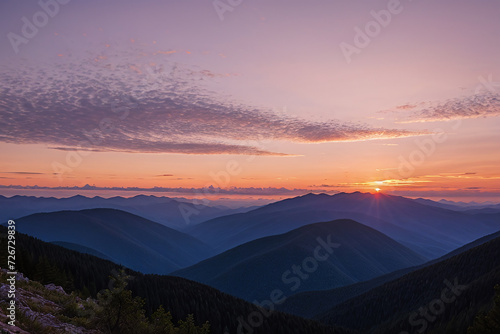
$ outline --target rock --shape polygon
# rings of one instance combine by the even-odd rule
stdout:
[[[28,282],[22,286],[24,287],[16,286],[16,319],[15,324],[18,326],[11,326],[6,323],[8,319],[5,311],[9,302],[8,293],[10,285],[0,281],[0,333],[4,334],[38,334],[26,331],[27,325],[19,322],[19,320],[28,318],[36,322],[42,327],[52,333],[89,334],[98,334],[100,331],[77,326],[59,319],[56,315],[59,315],[64,306],[60,304],[61,298],[52,292],[54,291],[66,295],[68,295],[61,286],[53,284],[47,284],[43,288],[37,283],[26,278],[21,272],[16,275],[16,281],[21,281]],[[76,298],[77,304],[80,309],[84,309],[84,301],[80,298]],[[5,277],[7,270],[0,268],[0,270]],[[22,313],[25,317],[18,317]]]
[[[30,334],[30,333],[22,329],[17,326],[11,326],[8,324],[3,322],[9,320],[2,314],[0,314],[1,321],[0,322],[0,333],[5,334]]]
[[[61,286],[56,286],[55,284],[51,283],[46,285],[45,284],[45,288],[51,291],[56,291],[66,295],[67,294]]]
[[[23,273],[18,272],[16,275],[16,281],[20,281],[27,282],[30,280],[26,277],[25,277]]]

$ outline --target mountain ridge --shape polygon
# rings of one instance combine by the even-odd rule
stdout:
[[[322,287],[342,286],[399,269],[426,262],[424,258],[378,231],[350,219],[344,219],[307,225],[279,235],[265,237],[248,242],[186,268],[175,271],[171,275],[180,276],[213,286],[230,294],[249,300],[265,298],[274,288],[288,288],[292,291],[305,291]],[[307,279],[298,280],[296,276],[303,278],[296,270],[290,271],[293,266],[302,263],[303,271],[309,272],[305,264],[309,258],[313,269]],[[319,260],[319,247],[326,245],[341,245],[336,249],[323,248],[329,253],[325,260]],[[249,284],[240,284],[242,278]],[[263,278],[261,273],[266,273]],[[285,275],[288,269],[289,274]]]
[[[333,195],[319,194],[309,194],[272,203],[249,212],[225,216],[212,219],[186,229],[186,232],[213,246],[219,252],[227,250],[240,244],[266,236],[284,233],[298,227],[320,221],[327,221],[337,219],[352,219],[378,230],[430,260],[444,255],[450,251],[476,239],[500,229],[500,222],[496,223],[474,215],[422,204],[408,198],[383,194],[356,193],[341,193]]]
[[[3,222],[9,219],[15,219],[36,213],[45,213],[70,210],[78,210],[104,208],[116,209],[129,212],[169,227],[181,230],[190,225],[197,224],[206,220],[236,212],[246,212],[247,208],[241,208],[233,209],[221,206],[214,207],[201,204],[194,204],[190,201],[186,199],[140,195],[128,198],[119,196],[104,198],[99,196],[89,197],[78,195],[64,198],[25,196],[17,195],[10,197],[0,196],[0,205],[3,209],[0,213],[0,221]],[[248,208],[250,211],[253,207]]]
[[[327,290],[303,292],[292,295],[282,304],[277,306],[277,309],[292,314],[308,318],[312,318],[317,315],[323,313],[341,303],[371,290],[383,284],[397,279],[412,272],[440,262],[462,253],[495,239],[500,238],[500,231],[498,231],[467,244],[439,258],[414,267],[404,268],[375,278],[368,281],[361,282],[348,286]],[[310,307],[304,308],[303,306],[308,304]]]
[[[113,209],[88,209],[76,211],[63,211],[33,214],[16,220],[16,230],[34,236],[48,242],[67,242],[87,247],[101,253],[115,262],[145,273],[166,274],[174,270],[193,264],[210,255],[213,251],[209,246],[191,236],[157,223],[124,211]]]

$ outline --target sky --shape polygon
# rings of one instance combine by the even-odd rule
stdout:
[[[63,196],[76,194],[108,196],[146,194],[265,199],[285,198],[309,192],[378,191],[404,196],[471,201],[500,201],[500,19],[500,2],[494,0],[476,1],[448,0],[339,1],[219,0],[213,1],[51,0],[33,1],[4,0],[0,5],[0,195],[23,194]]]

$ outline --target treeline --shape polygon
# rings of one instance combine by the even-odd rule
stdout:
[[[90,310],[92,311],[86,325],[99,330],[104,333],[115,334],[210,334],[210,326],[207,321],[201,326],[195,326],[194,315],[190,314],[185,320],[180,320],[178,326],[175,326],[172,320],[172,315],[161,306],[149,317],[146,316],[144,308],[145,300],[137,296],[134,297],[128,287],[128,283],[130,278],[123,269],[112,277],[110,283],[111,287],[98,293],[96,302],[91,305]]]
[[[144,299],[145,316],[151,316],[161,305],[164,310],[170,312],[174,323],[181,321],[192,321],[199,327],[208,321],[212,333],[237,333],[239,325],[241,333],[295,333],[299,334],[344,333],[354,333],[351,331],[275,311],[266,316],[263,311],[252,304],[205,285],[177,277],[154,275],[145,275],[125,268],[125,273],[129,276],[128,287],[134,297],[138,296]],[[54,283],[63,287],[68,292],[75,291],[83,297],[91,296],[97,299],[99,291],[112,288],[113,276],[120,272],[121,267],[109,261],[44,242],[32,237],[17,233],[16,238],[16,269],[31,279],[37,278],[42,284]],[[6,249],[6,229],[1,226],[0,249]],[[6,260],[5,252],[0,252],[0,266],[5,268]],[[187,316],[194,315],[192,319]]]
[[[108,287],[109,277],[110,273],[115,271],[120,267],[109,261],[99,259],[93,256],[62,248],[62,247],[43,242],[35,238],[17,233],[16,236],[16,270],[22,273],[29,278],[37,281],[43,284],[53,283],[63,287],[66,292],[78,291],[82,298],[90,297],[96,297],[98,292]],[[0,226],[2,238],[0,238],[1,245],[1,249],[7,249],[6,241],[3,237],[6,230],[4,226]],[[7,261],[7,252],[0,252],[0,266],[5,268]]]
[[[385,284],[336,306],[318,318],[325,323],[333,323],[364,332],[377,333],[399,333],[403,331],[410,333],[424,332],[429,333],[466,333],[468,327],[472,326],[476,315],[487,310],[491,305],[494,292],[493,287],[500,282],[500,237],[482,245],[443,261],[410,273],[394,281]],[[444,289],[447,289],[446,295],[442,294]]]
[[[495,294],[494,305],[488,313],[477,316],[474,322],[474,325],[468,329],[467,334],[496,334],[500,333],[500,285],[496,285],[495,288],[496,293]]]

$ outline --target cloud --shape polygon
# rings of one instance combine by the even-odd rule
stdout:
[[[478,173],[472,172],[468,172],[464,173],[442,173],[438,174],[422,175],[418,177],[421,178],[433,178],[454,179],[468,179],[487,180],[491,180],[500,179],[500,176],[493,175],[485,176],[476,174]]]
[[[427,133],[395,129],[374,128],[367,125],[334,121],[322,122],[312,121],[291,117],[240,103],[210,91],[202,85],[204,81],[229,76],[206,70],[201,70],[169,61],[168,56],[158,51],[139,56],[135,53],[119,52],[107,47],[102,53],[89,55],[78,60],[74,56],[62,57],[49,64],[35,64],[24,61],[0,68],[2,79],[0,85],[0,142],[25,144],[42,143],[59,150],[106,151],[160,153],[272,155],[281,156],[289,155],[266,148],[265,141],[281,140],[293,142],[310,143],[397,138]]]
[[[462,190],[458,189],[453,189],[449,191],[440,191],[424,190],[420,191],[402,190],[395,190],[390,192],[391,194],[396,195],[414,197],[422,197],[426,198],[430,197],[435,198],[466,197],[491,198],[500,198],[500,191],[481,191],[474,189],[466,189]]]
[[[183,177],[171,178],[175,175],[171,174],[161,174],[157,175],[154,175],[154,177],[169,177],[171,181],[172,180],[190,180],[195,179],[190,177],[185,178],[187,177]]]
[[[416,105],[405,104],[405,105],[396,106],[395,108],[401,110],[408,110],[416,108]]]
[[[473,95],[452,99],[437,103],[425,103],[425,106],[417,110],[413,108],[410,114],[405,115],[403,114],[400,123],[422,122],[443,121],[461,119],[476,118],[495,117],[500,116],[500,93],[489,90],[485,92],[477,92]],[[396,109],[403,110],[407,109],[396,107]]]
[[[0,185],[0,189],[34,190],[73,190],[112,191],[148,192],[161,193],[170,193],[189,194],[202,196],[211,195],[221,195],[225,194],[230,195],[261,195],[265,196],[282,195],[301,195],[313,192],[316,193],[321,193],[332,192],[319,189],[295,189],[269,187],[265,188],[253,187],[236,187],[222,188],[211,186],[200,188],[189,188],[179,187],[175,188],[169,187],[155,187],[151,188],[133,187],[104,187],[92,186],[88,184],[82,187],[76,186],[71,187],[67,186],[54,187],[42,186]]]
[[[310,185],[309,187],[315,188],[319,187],[324,188],[337,188],[340,186],[338,185],[332,185],[326,184],[322,184],[320,185]]]
[[[10,174],[27,175],[43,175],[46,173],[34,172],[28,172],[18,171],[16,172],[0,172],[2,174]]]
[[[216,73],[212,71],[208,70],[204,69],[206,70],[195,71],[197,72],[193,71],[192,70],[192,74],[197,74],[208,77],[209,78],[219,78],[235,76],[239,76],[239,74],[237,73]]]

